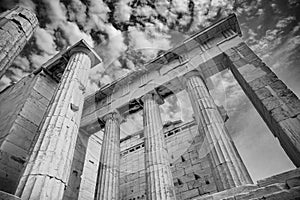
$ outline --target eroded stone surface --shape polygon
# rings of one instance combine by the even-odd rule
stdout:
[[[30,39],[38,24],[37,18],[33,12],[25,8],[21,7],[17,7],[1,14],[2,18],[0,18],[0,49],[0,79],[4,74],[5,72],[12,63],[15,58],[21,51],[24,47],[27,41]]]

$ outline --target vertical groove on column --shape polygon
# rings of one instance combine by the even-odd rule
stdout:
[[[221,116],[205,84],[200,77],[194,75],[186,79],[186,85],[189,96],[191,100],[197,123],[200,130],[205,133],[208,143],[208,147],[211,149],[209,154],[216,180],[217,187],[219,191],[231,188],[245,184],[252,184],[252,181],[246,168],[243,163],[225,126]]]
[[[83,104],[84,95],[79,86],[85,86],[87,82],[87,70],[90,68],[91,64],[90,58],[84,53],[76,53],[71,56],[56,92],[55,93],[52,102],[47,109],[45,119],[40,126],[40,134],[35,145],[31,156],[19,184],[16,194],[25,200],[46,199],[44,198],[56,200],[62,199],[63,193],[69,178],[70,170],[75,147]],[[76,111],[73,111],[70,103],[74,103],[80,108]]]
[[[146,181],[146,191],[147,199],[152,200],[172,200],[176,199],[174,188],[172,175],[170,169],[167,149],[163,132],[163,127],[158,103],[154,98],[153,94],[146,94],[144,98],[144,124],[145,146],[145,159]]]
[[[119,190],[120,156],[120,120],[116,113],[112,113],[107,115],[104,120],[105,120],[105,129],[102,148],[100,157],[100,161],[98,185],[96,196],[96,200],[104,200],[108,199],[113,200],[119,200]]]

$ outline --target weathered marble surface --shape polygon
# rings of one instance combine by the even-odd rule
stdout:
[[[5,12],[0,15],[0,79],[4,75],[6,71],[12,63],[16,56],[21,52],[25,45],[28,40],[30,39],[38,25],[38,21],[37,18],[33,12],[25,8],[21,7],[16,7],[16,8],[9,10]]]
[[[40,127],[40,133],[23,175],[20,181],[16,194],[24,200],[29,200],[50,199],[57,200],[62,199],[65,187],[67,186],[76,143],[83,104],[84,97],[83,94],[87,81],[88,74],[87,72],[91,65],[91,61],[88,55],[82,52],[76,52],[71,57],[67,65],[58,87],[53,98]]]
[[[250,176],[234,145],[232,140],[225,127],[223,119],[215,103],[208,90],[206,85],[200,76],[198,72],[191,72],[185,75],[184,80],[192,105],[199,130],[199,134],[204,134],[203,148],[206,148],[206,152],[210,155],[211,165],[218,190],[220,191],[239,186],[252,183]]]
[[[103,140],[103,144],[101,150],[101,152],[98,175],[98,183],[96,195],[96,200],[102,200],[106,199],[115,200],[119,200],[120,176],[120,124],[121,118],[118,113],[111,113],[104,117],[105,125],[104,135]]]
[[[160,200],[162,199],[167,200],[176,199],[172,175],[169,164],[169,157],[163,132],[162,120],[160,115],[159,104],[163,103],[159,96],[154,93],[149,93],[144,96],[144,125],[145,147],[145,163],[146,185],[146,191],[147,199],[152,200]]]

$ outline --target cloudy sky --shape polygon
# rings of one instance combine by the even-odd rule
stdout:
[[[91,70],[88,94],[96,91],[99,87],[140,68],[145,63],[162,51],[170,48],[189,36],[232,12],[237,14],[243,34],[243,38],[248,44],[299,97],[300,95],[300,23],[299,0],[156,0],[25,0],[0,0],[0,13],[19,4],[34,10],[39,20],[39,26],[32,39],[5,75],[0,81],[0,90],[30,73],[62,49],[71,45],[83,38],[99,53],[104,62]],[[259,116],[230,73],[226,71],[212,77],[213,86],[211,92],[216,99],[216,103],[225,107],[230,118],[226,124],[253,179],[257,180],[277,173],[292,169],[293,165],[280,147],[278,143]],[[164,121],[180,120],[187,121],[192,120],[192,110],[189,102],[184,99],[186,93],[182,92],[169,98],[161,108]],[[139,113],[130,118],[123,126],[123,135],[142,128],[141,114]]]

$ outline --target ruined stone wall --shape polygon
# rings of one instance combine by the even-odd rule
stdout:
[[[198,133],[197,128],[194,122],[192,122],[179,126],[171,126],[164,130],[169,154],[174,183],[176,190],[176,195],[178,200],[192,198],[200,195],[217,192],[217,190],[211,170],[210,166],[210,162],[207,155],[208,151],[205,151],[202,145],[204,138]],[[133,135],[135,136],[121,143],[121,178],[120,182],[121,186],[121,194],[120,199],[128,200],[145,199],[145,185],[144,158],[144,146],[142,133]]]
[[[51,99],[57,84],[52,78],[47,75],[41,73],[37,75],[30,75],[25,77],[15,84],[0,93],[0,128],[1,126],[0,135],[0,179],[0,190],[5,191],[10,193],[14,193],[18,182],[19,177],[24,166],[24,164],[29,155],[30,150],[35,143],[35,140],[38,127],[42,120],[47,107]]]

